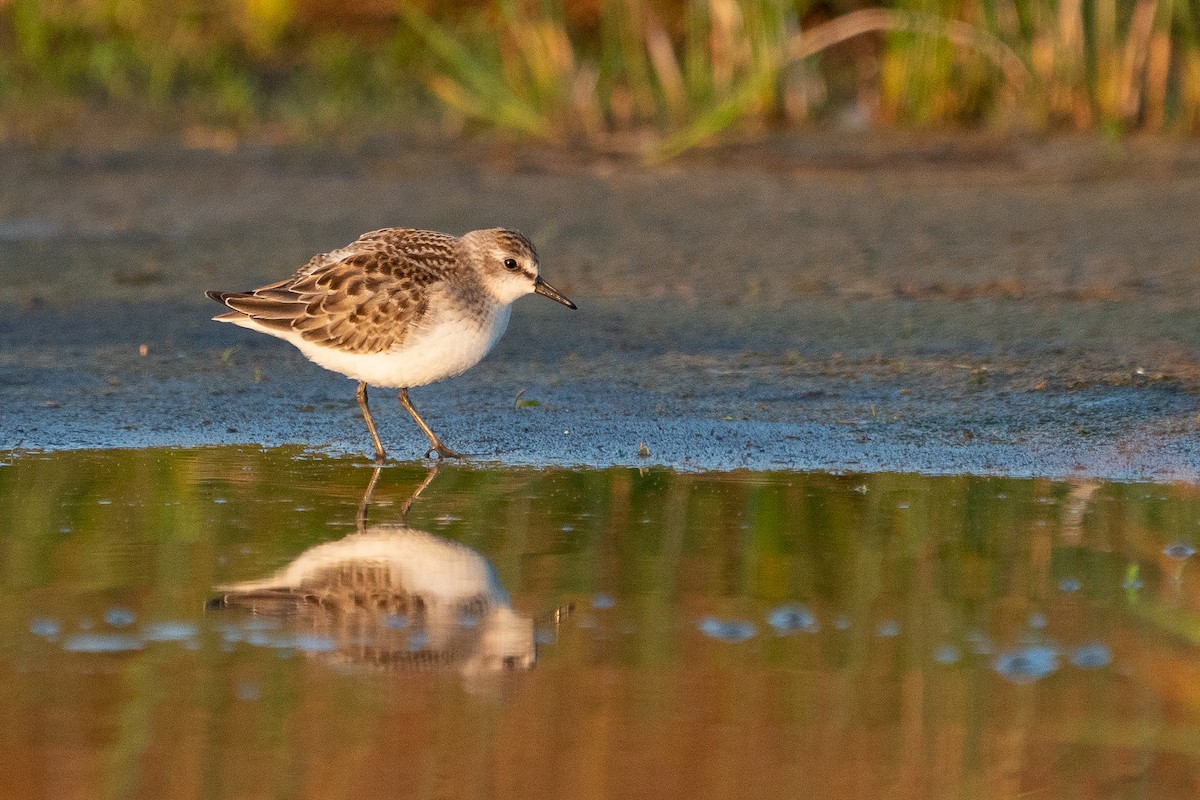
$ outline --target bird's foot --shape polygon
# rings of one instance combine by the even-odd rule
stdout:
[[[430,458],[432,453],[437,453],[438,459],[443,460],[449,458],[461,460],[466,460],[470,458],[469,454],[460,453],[438,442],[426,451],[424,455],[426,459]]]

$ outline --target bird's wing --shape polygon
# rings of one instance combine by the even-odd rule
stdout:
[[[291,278],[245,293],[209,292],[210,296],[232,309],[235,316],[249,317],[263,328],[300,334],[307,341],[352,353],[379,353],[397,347],[428,311],[430,287],[446,279],[454,264],[454,239],[448,235],[402,229],[386,229],[365,234],[347,247],[314,257]]]

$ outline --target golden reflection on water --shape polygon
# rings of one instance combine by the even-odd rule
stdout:
[[[372,473],[345,460],[223,447],[181,452],[140,451],[13,456],[0,467],[0,578],[6,599],[0,610],[0,772],[12,797],[816,797],[1186,797],[1200,790],[1200,562],[1200,492],[1192,486],[895,475],[737,474],[444,468],[410,508],[406,502],[428,474],[417,465],[384,468],[365,519],[359,507]],[[422,652],[430,669],[380,669],[378,655]],[[429,589],[447,556],[463,592]],[[215,596],[245,601],[259,613],[204,607]],[[489,613],[505,619],[495,643],[485,641]],[[490,666],[528,652],[531,670]],[[554,629],[550,615],[571,602],[577,611]]]

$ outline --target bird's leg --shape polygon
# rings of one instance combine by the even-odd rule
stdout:
[[[429,458],[430,453],[437,452],[439,458],[450,458],[465,459],[465,455],[457,452],[444,445],[432,430],[419,415],[409,400],[407,388],[400,388],[398,394],[401,405],[412,417],[430,441],[432,446],[424,455]]]
[[[412,506],[431,483],[438,473],[441,468],[441,462],[435,462],[428,470],[426,477],[420,485],[416,488],[412,494],[400,507],[400,518],[403,524],[408,525],[408,514]]]
[[[368,406],[367,385],[365,381],[360,381],[356,391],[356,397],[374,445],[376,461],[381,462],[385,461],[386,455],[376,430],[376,428]]]
[[[377,465],[374,469],[368,485],[360,502],[356,518],[356,528],[359,533],[365,530],[369,505],[382,470],[382,465]]]

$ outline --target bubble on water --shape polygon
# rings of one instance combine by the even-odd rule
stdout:
[[[49,618],[36,618],[30,621],[29,628],[32,633],[41,637],[50,639],[56,637],[59,633],[61,629],[61,625],[57,619]]]
[[[1178,560],[1184,560],[1191,557],[1196,553],[1196,549],[1192,545],[1182,542],[1175,542],[1164,547],[1163,552],[1167,557]]]
[[[887,638],[898,636],[901,631],[901,626],[897,621],[891,620],[885,620],[878,624],[876,630],[877,635]]]
[[[249,702],[258,700],[261,695],[258,685],[254,683],[243,682],[238,684],[235,690],[236,697],[240,700]]]
[[[187,641],[198,635],[198,629],[195,624],[184,621],[168,621],[154,622],[146,625],[142,632],[142,638],[149,642],[164,642]]]
[[[819,622],[811,610],[801,604],[785,604],[777,607],[768,614],[767,621],[778,634],[785,634],[797,631],[812,633],[818,632],[820,628]]]
[[[222,497],[217,497],[213,499],[213,504],[225,504],[228,502],[226,498]]]
[[[944,644],[937,648],[934,654],[934,658],[937,662],[946,665],[956,664],[961,658],[961,651],[959,647],[952,644]]]
[[[1079,591],[1082,587],[1081,581],[1079,579],[1072,577],[1066,577],[1059,581],[1058,587],[1062,591],[1068,593],[1074,593]]]
[[[753,623],[747,620],[724,620],[710,616],[700,619],[698,629],[705,635],[718,640],[730,642],[738,642],[745,641],[756,635],[756,628]]]
[[[1073,665],[1085,669],[1098,669],[1108,666],[1112,661],[1112,655],[1110,650],[1104,643],[1094,642],[1076,648],[1071,652],[1070,660]]]
[[[993,665],[997,672],[1012,682],[1019,684],[1027,684],[1032,683],[1056,671],[1058,667],[1058,651],[1053,647],[1046,645],[1031,645],[1003,652],[997,656]]]
[[[907,502],[899,502],[896,507],[900,510],[906,510],[910,508],[910,504]]]
[[[138,650],[144,647],[144,642],[136,637],[123,634],[106,634],[80,633],[66,638],[62,645],[63,649],[71,652],[88,653],[112,653]]]
[[[58,530],[59,533],[65,535],[69,534],[73,532],[73,528],[70,526],[61,526]]]
[[[1044,629],[1048,623],[1046,616],[1040,612],[1032,612],[1029,617],[1027,623],[1030,628],[1037,630]]]
[[[110,499],[100,499],[96,502],[100,505],[111,505],[113,501]]]
[[[615,605],[615,599],[611,594],[605,593],[597,593],[592,597],[591,602],[592,607],[599,610],[612,609]]]
[[[560,527],[560,531],[565,532],[573,532],[575,528],[570,524],[565,524]]]
[[[112,607],[105,612],[105,620],[110,626],[117,627],[124,627],[132,624],[135,620],[135,616],[133,612],[128,609],[121,607]]]

